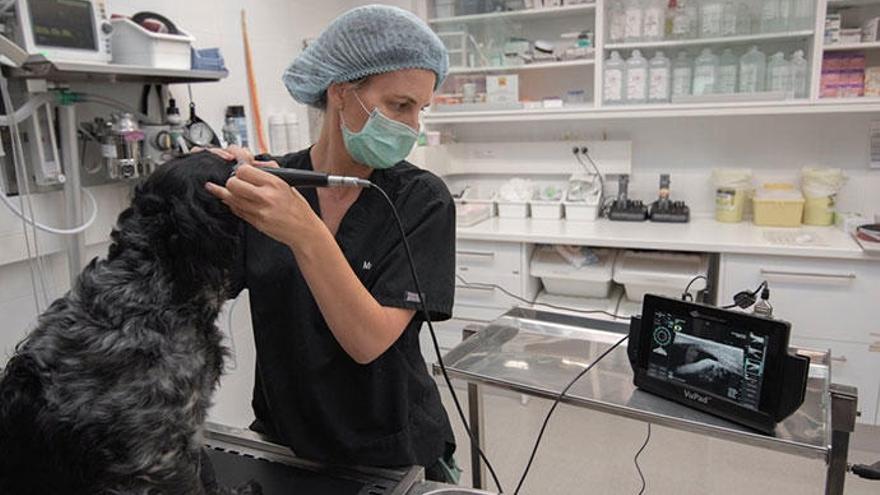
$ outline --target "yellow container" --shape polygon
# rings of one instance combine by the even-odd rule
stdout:
[[[720,222],[731,223],[742,222],[746,201],[747,191],[743,189],[729,188],[720,187],[716,189],[715,204],[716,204],[715,219]]]
[[[808,225],[825,226],[832,225],[834,221],[835,209],[835,195],[829,195],[827,196],[812,197],[806,196],[805,200],[803,222]]]
[[[801,192],[788,184],[768,184],[758,190],[753,198],[754,216],[754,224],[762,226],[789,227],[799,227],[802,221],[805,201]]]
[[[713,170],[712,181],[715,187],[715,219],[720,222],[733,223],[742,221],[747,199],[752,189],[752,172],[748,169],[740,169],[723,168]]]

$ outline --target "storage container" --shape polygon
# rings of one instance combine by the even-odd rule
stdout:
[[[706,276],[708,271],[708,256],[703,254],[690,254],[650,251],[635,251],[629,250],[618,253],[613,269],[613,280],[618,283],[624,285],[627,299],[634,301],[641,302],[646,293],[676,298],[680,298],[688,284],[698,275]],[[696,296],[697,292],[706,288],[705,280],[700,279],[691,284],[690,290],[691,296]]]
[[[547,293],[558,295],[594,298],[607,298],[611,286],[613,269],[616,251],[605,249],[592,249],[593,253],[599,258],[599,263],[577,267],[567,261],[551,246],[541,246],[535,250],[530,265],[531,276],[540,277]]]
[[[525,201],[505,201],[497,200],[498,216],[502,218],[528,218],[530,213],[529,202]]]
[[[562,199],[564,190],[555,186],[548,186],[541,191],[535,193],[533,198],[530,203],[531,215],[533,218],[546,219],[560,219],[563,215]]]
[[[599,205],[585,202],[579,202],[563,201],[565,219],[575,221],[595,221],[598,217],[599,209]]]
[[[781,227],[797,227],[801,225],[804,207],[804,198],[800,191],[787,184],[772,184],[758,189],[753,199],[755,225]]]
[[[481,222],[492,217],[492,205],[488,204],[456,203],[456,225],[459,227],[469,227]]]
[[[166,69],[191,70],[191,48],[195,38],[178,27],[179,34],[156,33],[145,29],[128,18],[115,18],[110,21],[113,27],[111,36],[112,58],[113,63]]]
[[[715,188],[715,201],[716,205],[715,214],[716,221],[728,223],[736,223],[742,221],[747,196],[752,189],[752,172],[748,169],[738,169],[724,168],[713,170],[712,178]]]

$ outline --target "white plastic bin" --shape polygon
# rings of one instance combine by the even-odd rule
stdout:
[[[599,204],[592,204],[585,202],[576,202],[564,201],[564,215],[567,220],[578,221],[595,221],[599,215]]]
[[[530,202],[531,214],[532,218],[545,219],[561,219],[563,214],[562,200],[545,200],[535,199]]]
[[[593,298],[607,298],[611,285],[616,251],[604,249],[593,249],[592,251],[599,259],[598,264],[576,267],[563,258],[552,246],[541,246],[535,250],[530,265],[531,276],[540,277],[548,294]]]
[[[145,29],[128,18],[115,18],[110,21],[113,27],[111,36],[112,58],[112,63],[167,69],[189,70],[191,66],[191,49],[194,37],[178,27],[179,34],[156,33]]]
[[[646,293],[680,298],[689,282],[697,275],[706,276],[708,271],[708,256],[701,254],[688,254],[650,251],[628,251],[618,253],[613,272],[613,280],[618,283],[624,285],[627,299],[634,301],[641,302]],[[699,279],[691,285],[690,292],[693,296],[706,287],[705,280]]]
[[[505,201],[497,200],[498,216],[502,218],[528,218],[530,213],[529,205],[529,201]]]

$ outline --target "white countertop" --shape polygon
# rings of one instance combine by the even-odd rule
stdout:
[[[687,224],[670,224],[646,222],[615,222],[603,219],[592,222],[579,222],[562,219],[558,220],[501,218],[495,217],[469,227],[458,227],[457,234],[458,240],[483,240],[534,243],[584,245],[599,247],[611,247],[721,253],[730,253],[856,259],[870,259],[880,261],[880,257],[866,254],[851,236],[836,227],[801,227],[795,229],[760,227],[748,222],[729,224],[717,222],[712,218],[694,218]],[[783,237],[783,242],[772,239]]]

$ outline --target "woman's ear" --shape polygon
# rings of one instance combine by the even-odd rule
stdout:
[[[327,109],[334,109],[340,111],[344,110],[344,96],[345,90],[348,86],[348,83],[332,83],[327,89]]]

